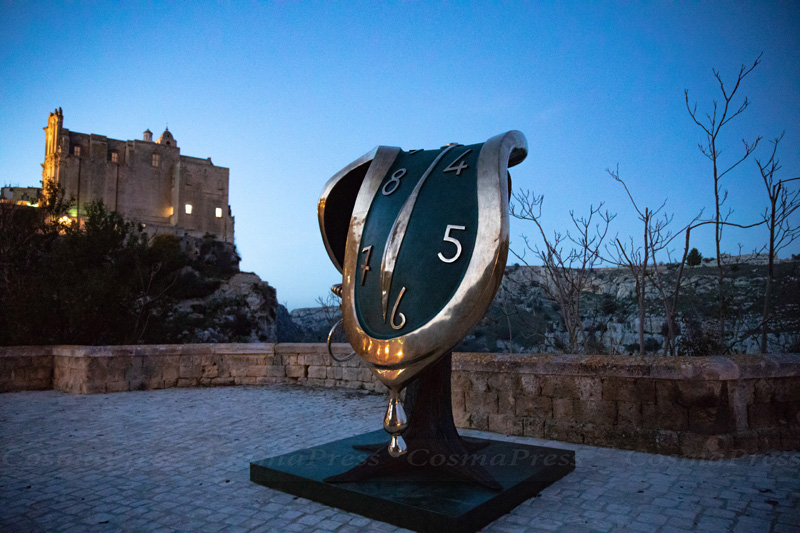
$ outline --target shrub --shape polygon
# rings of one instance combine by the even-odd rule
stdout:
[[[692,248],[688,254],[686,260],[687,266],[695,266],[700,265],[703,259],[702,255],[698,252],[697,248]]]

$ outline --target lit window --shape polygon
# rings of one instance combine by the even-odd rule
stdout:
[[[155,153],[153,154],[152,155],[152,166],[155,167],[159,167],[160,165],[160,154]]]
[[[185,213],[187,214],[191,214],[192,212],[192,204],[187,203],[186,205],[185,203]]]
[[[114,151],[112,151],[111,154],[111,162],[116,163],[118,163],[118,152]]]
[[[79,146],[74,146],[73,151],[74,155],[79,157],[81,154],[81,147]]]
[[[215,209],[215,213],[217,218],[221,218],[222,216],[222,209],[219,207],[218,207]]]

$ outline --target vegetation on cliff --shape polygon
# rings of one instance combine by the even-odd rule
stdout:
[[[275,290],[252,274],[238,273],[239,258],[233,245],[212,239],[179,238],[172,235],[147,236],[140,224],[124,219],[98,202],[87,204],[79,224],[66,217],[70,204],[56,187],[45,188],[39,209],[0,203],[0,345],[63,344],[105,345],[114,344],[272,341],[275,334]]]

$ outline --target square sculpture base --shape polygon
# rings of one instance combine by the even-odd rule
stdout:
[[[418,531],[474,531],[488,524],[574,470],[575,458],[573,451],[490,440],[487,446],[474,454],[470,460],[482,465],[503,487],[502,492],[496,492],[442,473],[434,468],[416,468],[400,473],[357,482],[331,484],[323,481],[327,477],[345,472],[368,457],[370,453],[354,450],[352,445],[378,444],[388,442],[387,434],[381,430],[250,463],[250,479],[256,483],[397,526]],[[435,465],[447,458],[426,456],[425,450],[410,450],[408,460],[413,465]]]

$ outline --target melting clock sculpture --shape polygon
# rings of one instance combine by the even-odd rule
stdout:
[[[447,394],[446,403],[449,409],[450,351],[481,319],[494,298],[504,272],[508,249],[508,207],[510,176],[507,169],[525,160],[528,145],[522,132],[511,131],[475,145],[449,144],[437,150],[409,150],[380,146],[348,165],[326,183],[317,208],[322,236],[331,261],[342,274],[342,284],[332,289],[342,297],[343,328],[353,349],[391,393],[383,428],[392,436],[388,448],[375,452],[384,456],[381,462],[388,464],[405,454],[414,443],[406,443],[402,433],[415,424],[414,416],[406,419],[399,392],[416,378],[447,357],[446,380],[440,394]],[[416,402],[430,401],[430,396],[416,395]],[[492,479],[476,479],[480,483],[492,487]],[[413,412],[425,413],[424,406],[418,406]],[[430,431],[425,438],[429,446]]]

